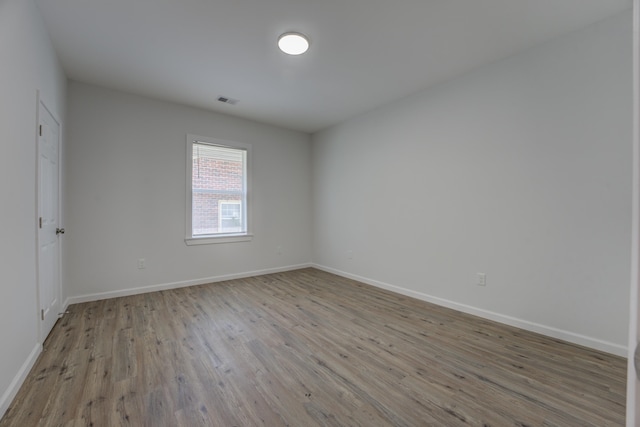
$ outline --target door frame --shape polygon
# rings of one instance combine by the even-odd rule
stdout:
[[[49,330],[46,334],[43,330],[43,322],[41,318],[41,288],[40,265],[40,244],[39,227],[40,205],[40,177],[39,164],[40,148],[39,144],[40,108],[45,108],[58,125],[58,178],[57,205],[58,227],[63,228],[61,223],[62,219],[62,156],[62,149],[63,145],[62,138],[62,123],[58,115],[54,110],[48,106],[52,105],[47,102],[47,98],[43,97],[40,90],[36,90],[36,111],[35,140],[36,148],[35,152],[36,172],[35,213],[34,224],[36,233],[36,313],[38,329],[37,331],[39,343],[41,346],[47,337]],[[62,310],[62,250],[61,239],[57,239],[58,261],[58,276],[57,285],[58,307],[60,313]]]
[[[640,0],[633,0],[633,107],[632,120],[633,124],[632,157],[632,210],[631,263],[630,297],[627,382],[626,421],[626,426],[631,427],[637,425],[635,421],[640,421],[639,411],[638,379],[634,361],[635,351],[638,344],[638,301],[640,281],[640,155]]]

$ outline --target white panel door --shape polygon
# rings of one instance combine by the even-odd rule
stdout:
[[[40,315],[41,324],[40,333],[41,343],[45,340],[58,318],[60,310],[60,268],[59,217],[59,147],[60,125],[42,102],[40,100],[39,105],[38,145],[38,275]]]

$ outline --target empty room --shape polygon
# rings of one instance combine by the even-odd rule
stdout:
[[[0,242],[0,426],[640,426],[635,360],[640,240],[640,174],[638,4],[632,0],[463,0],[385,1],[199,0],[136,1],[0,0],[0,216],[7,228]]]

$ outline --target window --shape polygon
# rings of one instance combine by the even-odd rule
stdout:
[[[249,170],[250,145],[191,135],[187,135],[187,233],[185,241],[188,245],[242,241],[250,240],[248,207]]]
[[[218,229],[223,232],[242,232],[242,216],[241,202],[237,200],[228,200],[222,201],[222,200],[218,202],[219,204],[218,214],[219,220],[218,224]]]

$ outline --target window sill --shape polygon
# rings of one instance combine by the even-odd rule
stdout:
[[[213,244],[230,243],[252,241],[253,235],[251,234],[244,234],[240,235],[229,235],[215,236],[200,237],[196,238],[190,237],[185,238],[185,242],[187,246]]]

